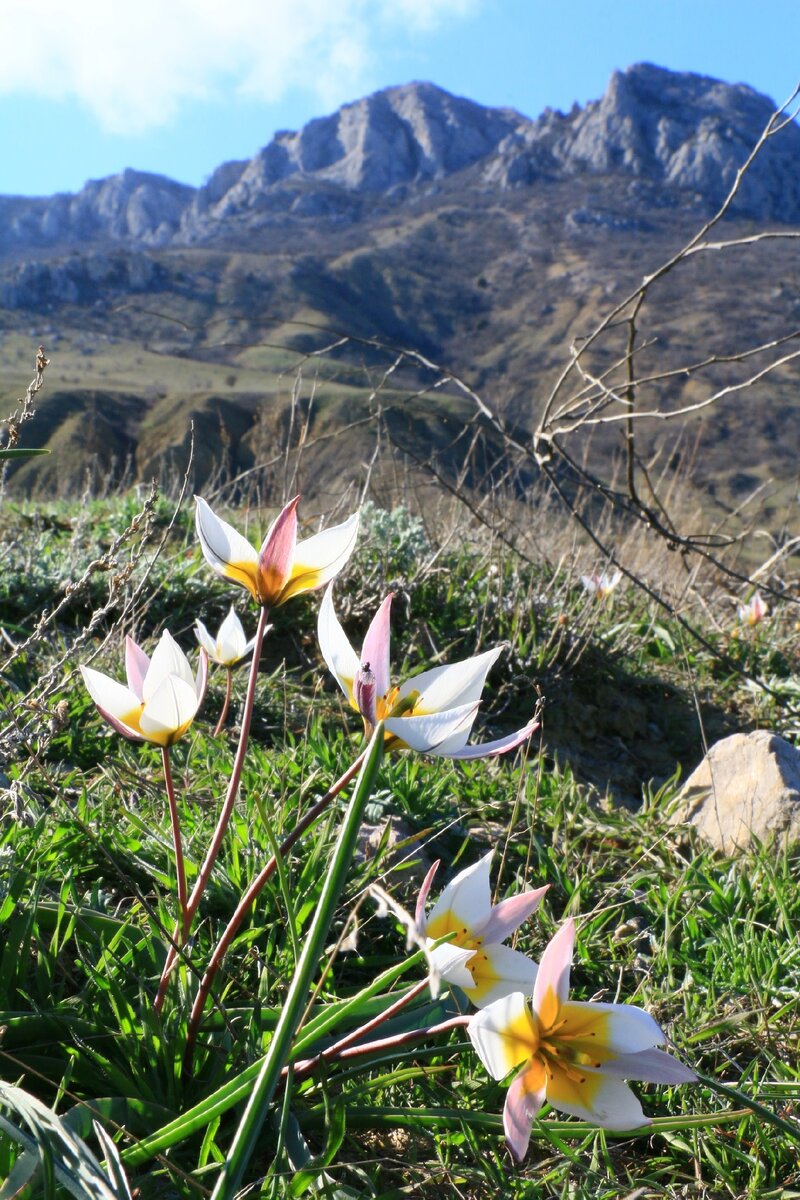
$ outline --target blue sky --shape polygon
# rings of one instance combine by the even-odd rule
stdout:
[[[800,12],[795,0],[611,0],[68,0],[2,0],[0,7],[0,193],[36,195],[78,190],[86,180],[112,174],[129,165],[197,185],[225,159],[250,157],[279,129],[296,129],[313,117],[382,87],[422,78],[487,105],[507,105],[534,117],[547,105],[565,110],[601,95],[613,70],[641,60],[748,84],[782,102],[800,79]]]

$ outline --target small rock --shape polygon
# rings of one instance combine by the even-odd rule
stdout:
[[[760,730],[747,734],[734,734],[716,743],[686,782],[679,795],[679,806],[671,818],[673,823],[692,823],[702,837],[715,848],[727,854],[748,848],[754,840],[767,841],[774,835],[789,843],[800,841],[800,752],[784,739],[767,731]]]

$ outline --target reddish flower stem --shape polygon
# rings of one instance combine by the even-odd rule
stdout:
[[[183,1068],[185,1074],[190,1067],[199,1026],[211,986],[223,959],[241,924],[256,899],[277,868],[276,857],[272,856],[251,883],[241,898],[227,926],[215,947],[198,989],[189,1018]],[[365,749],[345,772],[309,810],[282,842],[278,851],[283,858],[309,827],[324,812],[331,802],[353,778],[358,773],[366,753]]]
[[[411,988],[385,1010],[366,1023],[313,1057],[294,1064],[293,1070],[295,1079],[313,1071],[321,1062],[331,1060],[340,1056],[343,1051],[353,1044],[362,1040],[382,1024],[396,1015],[412,1000],[428,987],[428,979],[425,978]],[[289,1067],[283,1069],[283,1075],[288,1073]]]
[[[334,1057],[330,1052],[334,1047],[310,1060],[294,1065],[294,1078],[308,1074],[322,1062],[336,1060],[343,1061],[405,1046],[421,1040],[468,1024],[471,1018],[466,1013],[425,1028],[409,1031],[356,1046],[345,1045]],[[284,1068],[283,1075],[287,1075],[289,1068]],[[427,985],[427,979],[422,985]]]
[[[188,901],[186,911],[186,936],[209,879],[224,838],[236,800],[248,744],[261,651],[267,623],[267,607],[262,605],[254,642],[250,673],[242,718],[240,737],[224,802],[213,837]],[[155,1012],[161,1012],[170,976],[179,952],[178,932],[172,939],[154,1003]]]
[[[169,748],[166,744],[162,748],[162,759],[174,847],[179,911],[179,927],[182,945],[188,933],[189,923],[187,889],[179,816],[171,770]]]
[[[230,704],[232,687],[232,674],[230,666],[226,666],[226,692],[223,707],[212,735],[215,737],[219,735],[225,723],[228,713]]]

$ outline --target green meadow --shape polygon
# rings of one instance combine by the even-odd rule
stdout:
[[[462,762],[374,746],[358,776],[322,807],[319,802],[365,748],[363,728],[322,661],[315,630],[322,592],[310,592],[274,609],[254,685],[250,738],[231,818],[186,938],[176,937],[178,878],[159,745],[129,742],[102,720],[78,673],[84,664],[123,680],[125,633],[151,651],[165,628],[197,666],[196,619],[215,631],[233,602],[250,638],[258,610],[246,592],[213,574],[198,548],[191,501],[178,504],[140,488],[121,496],[47,505],[6,499],[0,509],[0,691],[3,770],[0,815],[0,1178],[0,1197],[104,1197],[508,1197],[572,1200],[800,1197],[800,929],[799,849],[770,843],[724,858],[670,819],[683,775],[701,759],[704,740],[757,726],[800,738],[797,629],[792,605],[775,602],[762,624],[744,629],[721,585],[682,601],[701,642],[626,579],[602,602],[583,589],[580,573],[603,568],[584,548],[531,562],[495,540],[464,510],[444,521],[366,506],[357,546],[334,586],[338,618],[357,647],[385,594],[393,591],[392,674],[396,681],[504,644],[485,688],[471,743],[517,731],[541,707],[541,724],[526,744],[502,757]],[[578,922],[571,998],[637,1006],[650,1012],[698,1082],[678,1085],[632,1084],[650,1121],[636,1131],[609,1131],[544,1105],[534,1121],[528,1154],[518,1165],[506,1149],[501,1117],[509,1081],[490,1078],[467,1037],[468,993],[445,982],[432,996],[421,939],[408,945],[408,925],[426,869],[442,860],[432,894],[491,849],[494,898],[550,885],[542,904],[510,942],[536,961],[567,916]],[[204,704],[170,753],[187,887],[197,882],[231,777],[249,682],[247,662],[233,668],[230,713],[220,734],[213,733],[225,696],[225,670],[212,665]],[[194,1029],[192,1012],[206,967],[243,894],[273,856],[277,864],[236,931]],[[278,509],[229,512],[224,515],[256,542]],[[172,944],[180,951],[159,1009],[156,999]]]

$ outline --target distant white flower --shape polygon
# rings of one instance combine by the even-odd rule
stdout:
[[[768,607],[757,590],[748,604],[738,606],[738,615],[740,622],[752,627],[758,624],[767,616],[769,611]]]
[[[211,661],[223,666],[230,667],[242,660],[253,649],[255,638],[247,640],[240,620],[232,605],[230,611],[223,621],[215,639],[209,633],[203,622],[197,619],[195,623],[195,632],[198,642],[206,651]]]
[[[595,597],[599,601],[607,598],[619,583],[622,577],[621,571],[617,570],[613,575],[593,573],[589,576],[583,575],[581,579],[584,590]]]

